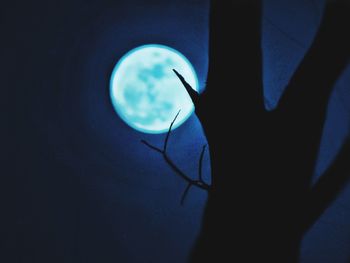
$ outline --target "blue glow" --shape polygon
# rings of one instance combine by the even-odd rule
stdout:
[[[184,76],[188,83],[198,92],[198,81],[196,73],[193,67],[187,58],[178,51],[167,46],[156,44],[148,44],[133,49],[125,54],[118,62],[113,70],[110,81],[110,95],[112,103],[116,112],[128,125],[137,130],[146,133],[163,133],[167,131],[171,122],[179,110],[181,111],[172,129],[174,129],[180,126],[192,113],[194,109],[193,103],[181,83],[172,70],[175,69]]]

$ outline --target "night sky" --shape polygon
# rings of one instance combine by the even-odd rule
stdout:
[[[116,114],[109,98],[109,79],[114,66],[120,57],[132,48],[145,44],[156,43],[170,46],[182,52],[192,63],[198,75],[201,90],[205,85],[208,62],[208,0],[178,0],[172,1],[150,0],[129,0],[125,1],[99,0],[15,1],[1,7],[0,14],[1,42],[1,70],[3,83],[1,89],[2,136],[1,149],[3,162],[1,171],[0,262],[68,262],[177,263],[184,263],[200,229],[201,217],[206,200],[206,193],[193,187],[184,206],[180,206],[180,198],[186,184],[169,168],[160,155],[141,144],[140,140],[145,139],[153,144],[161,146],[165,136],[140,133],[126,125]],[[321,19],[324,1],[310,0],[264,0],[262,28],[263,72],[266,103],[270,109],[276,106],[280,95],[311,43]],[[341,193],[336,201],[305,236],[302,248],[301,262],[348,262],[350,258],[350,186]],[[337,82],[331,98],[315,177],[315,181],[333,159],[350,129],[350,66]],[[194,114],[171,134],[169,153],[180,167],[192,176],[196,175],[199,155],[205,140],[199,121]],[[210,164],[206,154],[204,171],[206,179],[210,180]]]

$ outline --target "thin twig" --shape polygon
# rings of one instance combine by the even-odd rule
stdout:
[[[196,184],[196,181],[191,179],[191,178],[187,176],[187,175],[178,168],[168,156],[165,152],[163,155],[163,156],[168,165],[183,179],[189,183],[194,184]],[[199,185],[198,187],[200,187]]]
[[[163,154],[163,151],[160,149],[150,144],[146,141],[145,140],[141,140],[142,143],[154,150],[162,154]]]
[[[199,165],[198,169],[199,167],[198,173],[200,182],[201,181],[203,181],[202,176],[202,164],[204,155],[206,148],[207,145],[203,145],[199,161]]]
[[[188,184],[183,193],[182,196],[180,203],[182,205],[183,205],[187,195],[192,185],[193,184],[189,183]]]
[[[166,152],[167,148],[168,142],[170,135],[173,125],[175,122],[181,110],[180,109],[171,123],[168,130],[164,143],[164,148],[163,146],[164,152]]]
[[[210,186],[200,180],[194,180],[187,176],[181,169],[177,167],[167,154],[167,153],[157,147],[152,145],[146,141],[144,140],[142,140],[140,141],[148,147],[162,154],[163,157],[166,162],[172,169],[175,173],[176,173],[183,179],[187,182],[200,188],[206,190],[208,190]]]
[[[186,187],[181,199],[181,206],[184,202],[186,197],[191,187],[191,186],[195,186],[201,189],[208,191],[210,190],[210,185],[204,182],[202,178],[202,164],[205,151],[206,147],[206,145],[203,146],[199,161],[199,167],[198,172],[199,180],[195,180],[191,179],[192,178],[188,176],[179,168],[178,168],[168,155],[167,152],[167,148],[172,128],[180,112],[179,110],[178,112],[173,120],[170,125],[167,133],[166,136],[163,147],[163,150],[151,144],[144,140],[141,140],[141,142],[151,149],[156,151],[162,155],[165,161],[177,175],[187,182],[187,187]]]

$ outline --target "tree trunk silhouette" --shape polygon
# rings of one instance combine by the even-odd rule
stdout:
[[[202,94],[198,94],[192,90],[180,74],[176,72],[194,102],[196,114],[200,120],[209,145],[212,171],[212,182],[204,215],[201,232],[190,258],[192,262],[297,262],[302,236],[335,198],[350,175],[346,159],[350,152],[349,144],[346,144],[334,163],[315,187],[311,188],[311,181],[318,153],[329,97],[335,82],[349,61],[350,54],[349,27],[349,9],[345,2],[334,1],[327,5],[321,25],[312,45],[291,80],[280,100],[277,108],[272,111],[265,110],[262,82],[261,25],[261,2],[244,0],[226,1],[218,1],[212,0],[210,13],[209,68],[206,90]]]

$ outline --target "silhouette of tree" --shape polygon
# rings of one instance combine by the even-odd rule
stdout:
[[[198,169],[198,179],[196,180],[192,179],[191,177],[187,175],[172,161],[167,152],[169,139],[172,129],[172,127],[176,120],[180,112],[181,111],[179,111],[171,123],[165,138],[164,144],[162,149],[155,146],[144,140],[141,140],[142,143],[161,154],[166,162],[172,169],[175,173],[179,175],[182,179],[186,181],[187,185],[183,193],[181,200],[181,205],[183,205],[188,192],[192,186],[195,186],[199,188],[204,190],[209,191],[210,187],[210,185],[206,183],[203,179],[202,174],[202,167],[203,159],[205,151],[207,145],[203,145],[199,160]]]
[[[209,67],[206,90],[201,94],[196,93],[181,75],[175,71],[195,105],[195,112],[201,123],[210,148],[212,183],[211,187],[205,187],[209,194],[203,219],[201,232],[191,255],[191,262],[297,262],[302,237],[335,198],[350,177],[350,167],[348,159],[350,155],[350,142],[346,142],[333,163],[317,183],[312,187],[311,180],[315,167],[329,99],[335,82],[349,62],[350,54],[350,39],[348,35],[350,23],[349,5],[344,1],[332,1],[327,3],[322,22],[313,43],[291,79],[275,110],[269,111],[265,108],[262,84],[261,25],[261,1],[255,0],[216,1],[212,0],[210,10]],[[162,154],[166,152],[167,139],[163,151],[154,147],[149,146]],[[221,119],[229,119],[232,125],[227,127]],[[188,188],[193,185],[199,186],[184,178],[189,184]],[[167,138],[172,130],[170,126]]]

